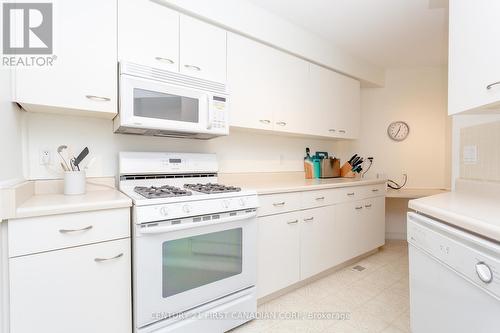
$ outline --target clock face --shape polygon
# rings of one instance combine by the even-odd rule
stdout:
[[[388,127],[387,132],[389,136],[392,140],[398,141],[402,141],[406,139],[408,137],[409,131],[410,129],[408,124],[402,121],[398,121],[391,123]]]

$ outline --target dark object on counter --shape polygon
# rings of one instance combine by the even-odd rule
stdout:
[[[336,158],[331,157],[329,158],[325,158],[320,161],[321,165],[320,178],[333,178],[340,177],[340,160]]]
[[[75,167],[76,167],[79,172],[80,170],[79,164],[83,161],[88,154],[89,154],[89,150],[88,147],[85,147],[82,151],[75,159],[73,163]]]

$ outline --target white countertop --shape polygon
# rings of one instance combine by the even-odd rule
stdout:
[[[388,187],[386,195],[387,198],[402,199],[413,199],[430,196],[438,194],[450,192],[446,189],[426,188],[404,188],[397,190],[389,188]]]
[[[409,201],[409,208],[421,213],[432,217],[454,226],[464,229],[490,239],[500,242],[500,184],[495,184],[482,182],[464,181],[457,181],[457,187],[456,191],[413,200]]]
[[[295,172],[291,173],[266,173],[244,174],[223,174],[219,176],[219,182],[229,185],[239,186],[246,189],[255,190],[260,195],[280,193],[291,192],[315,190],[356,186],[379,184],[385,183],[386,179],[341,178],[319,179],[305,179],[303,173]]]

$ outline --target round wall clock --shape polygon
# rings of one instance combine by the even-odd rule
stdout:
[[[408,137],[410,129],[409,126],[406,122],[400,121],[396,121],[391,123],[388,127],[387,131],[388,135],[392,140],[397,141],[402,141],[406,139]]]

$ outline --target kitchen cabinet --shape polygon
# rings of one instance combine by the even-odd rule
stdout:
[[[53,4],[53,33],[54,49],[53,66],[33,67],[16,66],[14,73],[14,93],[13,100],[21,105],[25,110],[30,111],[61,113],[70,111],[75,115],[83,114],[112,119],[117,113],[117,1],[109,0],[90,0],[82,2],[55,0]]]
[[[500,26],[498,22],[498,14],[500,10],[500,2],[485,0],[474,1],[462,0],[450,1],[449,8],[449,32],[448,111],[450,115],[468,111],[492,108],[500,109],[500,47],[498,43],[498,37],[500,33]]]
[[[317,65],[311,63],[310,68],[309,90],[311,103],[310,104],[311,115],[308,123],[308,132],[312,134],[338,138],[347,138],[352,139],[358,137],[360,124],[360,82]]]
[[[221,83],[226,83],[226,31],[217,27],[185,15],[180,15],[180,72],[187,75]]]
[[[90,245],[18,257],[9,259],[10,301],[10,333],[50,332],[55,333],[86,333],[90,332],[101,333],[120,333],[132,331],[131,312],[131,303],[130,238]]]
[[[341,262],[336,250],[337,230],[335,219],[335,206],[327,206],[318,208],[303,210],[300,225],[300,278],[303,279],[310,277],[328,269]]]
[[[131,62],[176,72],[179,71],[179,13],[159,3],[148,0],[128,0],[118,2],[118,55],[119,61]]]
[[[228,85],[231,97],[231,125],[235,127],[283,132],[302,133],[304,124],[309,118],[306,111],[306,91],[309,67],[307,62],[244,37],[228,33],[228,52],[227,56],[228,76]]]
[[[258,244],[257,291],[258,297],[265,296],[295,283],[300,280],[300,244],[299,223],[301,219],[301,214],[296,212],[287,213],[258,218]]]

